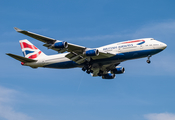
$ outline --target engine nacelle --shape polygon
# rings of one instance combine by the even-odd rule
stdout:
[[[101,77],[104,79],[114,79],[115,78],[115,74],[107,73],[109,74],[105,74]]]
[[[88,56],[98,56],[99,54],[99,53],[98,49],[92,49],[94,50],[89,50],[85,51],[85,55]]]
[[[115,69],[111,70],[111,73],[114,74],[121,74],[125,72],[125,71],[124,67],[117,66]]]
[[[67,48],[68,46],[67,42],[63,41],[64,42],[57,42],[52,46],[55,48]]]

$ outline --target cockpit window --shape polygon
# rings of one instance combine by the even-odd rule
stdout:
[[[149,39],[152,40],[156,40],[153,38]]]

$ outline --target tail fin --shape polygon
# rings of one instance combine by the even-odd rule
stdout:
[[[20,44],[24,57],[31,59],[38,59],[36,58],[47,56],[45,54],[36,47],[30,42],[26,39],[24,40],[20,40],[20,42],[19,40]]]

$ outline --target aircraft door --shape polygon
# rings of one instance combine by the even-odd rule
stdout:
[[[118,52],[121,52],[121,48],[119,46],[118,48]]]
[[[42,65],[45,65],[45,59],[42,60]]]
[[[143,49],[143,45],[140,45],[140,49]]]

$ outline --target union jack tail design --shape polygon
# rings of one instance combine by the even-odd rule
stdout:
[[[20,40],[20,42],[19,40],[20,44],[24,57],[32,59],[36,59],[40,57],[47,56],[41,51],[30,42],[26,39],[24,40]]]

